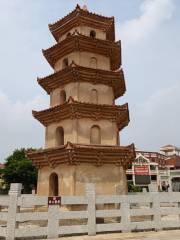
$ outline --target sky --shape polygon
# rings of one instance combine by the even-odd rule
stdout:
[[[74,9],[77,3],[81,6],[87,5],[89,11],[95,12],[107,16],[115,16],[116,30],[116,40],[122,39],[122,66],[124,70],[127,90],[124,96],[117,100],[117,104],[129,103],[130,119],[130,124],[121,132],[120,137],[121,145],[127,145],[134,142],[138,149],[150,151],[158,151],[161,146],[168,144],[173,144],[180,147],[180,85],[180,0],[174,0],[71,0],[25,0],[0,0],[0,114],[0,161],[3,161],[14,149],[24,147],[32,147],[39,148],[44,146],[44,129],[42,125],[32,117],[32,109],[37,110],[47,108],[49,104],[49,97],[46,93],[37,83],[36,78],[51,74],[53,71],[44,58],[41,50],[48,48],[56,43],[48,29],[48,24],[53,23],[67,14]]]

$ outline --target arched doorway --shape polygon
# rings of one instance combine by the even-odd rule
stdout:
[[[97,59],[94,57],[93,56],[90,60],[90,67],[96,69],[97,67]]]
[[[66,68],[67,66],[68,68],[69,63],[68,58],[64,58],[62,62],[62,69]]]
[[[96,32],[93,30],[91,30],[90,33],[90,37],[94,39],[96,38]]]
[[[58,127],[56,130],[56,145],[57,147],[63,145],[64,145],[64,129],[62,127]]]
[[[58,196],[59,192],[59,189],[58,176],[56,173],[52,173],[49,178],[49,196]]]
[[[91,92],[91,97],[90,102],[96,104],[98,104],[98,91],[96,89],[92,89]]]
[[[64,104],[66,101],[66,94],[65,90],[61,90],[60,93],[60,104]]]
[[[96,125],[95,125],[91,127],[90,134],[90,144],[101,144],[101,134],[100,127]]]

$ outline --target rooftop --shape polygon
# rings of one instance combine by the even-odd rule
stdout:
[[[5,164],[0,163],[0,169],[4,169],[5,168]]]
[[[162,151],[175,150],[180,151],[180,148],[174,145],[168,144],[169,145],[162,146],[160,149],[160,151]]]
[[[114,41],[115,37],[114,28],[114,17],[107,17],[93,13],[88,11],[87,7],[85,5],[82,9],[78,4],[74,10],[64,17],[55,22],[56,23],[49,24],[49,28],[52,34],[57,41],[59,37],[70,29],[70,28],[75,27],[78,25],[88,24],[88,25],[96,27],[96,28],[103,27],[104,30],[105,28],[109,39],[110,40]]]

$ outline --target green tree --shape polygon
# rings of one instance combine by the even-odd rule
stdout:
[[[134,185],[133,186],[133,182],[131,181],[129,182],[128,183],[128,192],[142,192],[142,187]]]
[[[37,169],[33,166],[31,161],[26,157],[26,151],[31,149],[25,149],[23,148],[18,150],[18,149],[13,152],[13,154],[8,157],[5,161],[5,167],[2,171],[2,177],[4,180],[8,190],[9,188],[11,183],[22,183],[23,187],[23,193],[30,193],[33,188],[36,187],[37,179]]]

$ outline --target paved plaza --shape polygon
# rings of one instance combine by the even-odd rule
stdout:
[[[83,236],[65,237],[61,238],[61,240],[180,240],[180,230],[171,230],[169,231],[150,232],[126,233],[119,233],[105,234],[101,234],[94,236]]]

